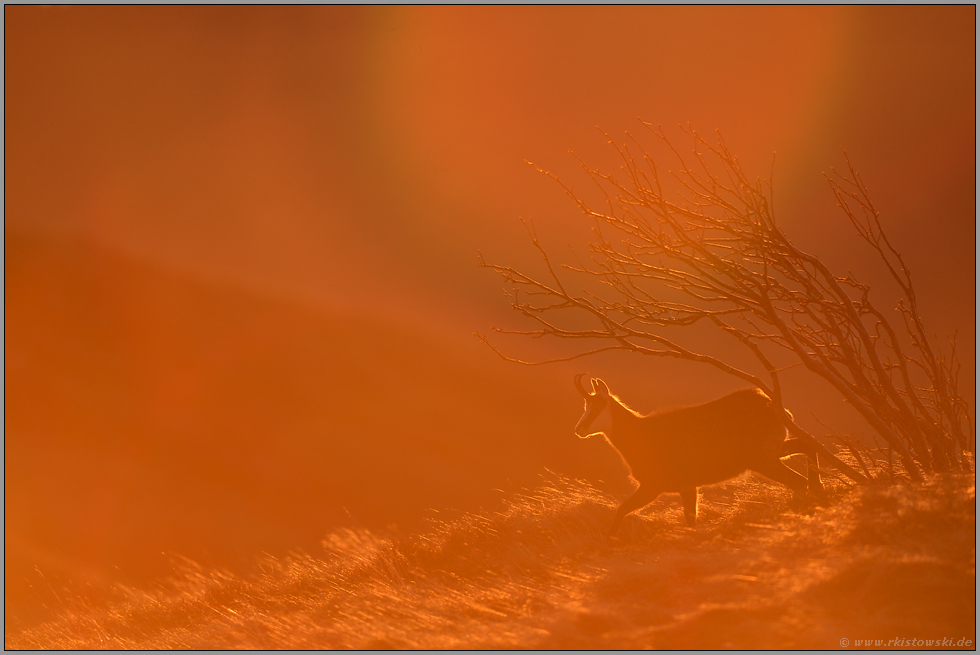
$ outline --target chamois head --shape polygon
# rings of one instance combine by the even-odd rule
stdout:
[[[586,374],[579,374],[574,379],[575,387],[585,399],[585,410],[575,429],[575,434],[581,438],[587,438],[602,433],[608,437],[612,426],[610,406],[612,402],[608,388],[602,380],[597,378],[591,379],[592,393],[587,392],[582,385],[581,379]]]

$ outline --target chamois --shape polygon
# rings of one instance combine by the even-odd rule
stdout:
[[[655,500],[663,492],[676,492],[680,494],[687,523],[692,528],[696,525],[697,487],[728,480],[750,469],[789,487],[794,493],[793,504],[804,503],[809,481],[784,465],[779,458],[799,452],[806,453],[813,461],[808,470],[810,491],[817,496],[821,491],[816,464],[816,450],[799,439],[787,439],[787,431],[772,400],[761,389],[742,389],[707,403],[643,416],[628,407],[599,379],[591,379],[593,391],[589,394],[582,386],[580,373],[574,380],[575,387],[585,399],[585,411],[575,428],[575,434],[583,439],[602,433],[624,459],[640,486],[617,510],[609,535],[614,536],[625,516]]]

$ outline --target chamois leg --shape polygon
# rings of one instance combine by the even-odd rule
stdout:
[[[793,492],[793,499],[791,505],[798,507],[802,507],[806,505],[807,480],[777,459],[773,459],[750,468],[775,481],[783,484],[790,488]]]
[[[807,458],[807,468],[808,490],[810,494],[820,501],[825,500],[826,496],[820,478],[818,466],[820,465],[816,448],[809,442],[799,438],[791,438],[784,441],[780,455],[781,457],[794,454],[805,454]]]
[[[656,499],[660,492],[658,489],[642,485],[627,499],[621,504],[617,511],[608,535],[610,538],[615,536],[622,521],[627,514],[646,505]]]
[[[684,511],[686,521],[688,526],[692,528],[696,528],[697,500],[697,487],[689,487],[680,490],[680,494]]]

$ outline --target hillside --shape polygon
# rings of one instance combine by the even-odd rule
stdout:
[[[382,536],[372,531],[343,529],[331,532],[316,551],[282,557],[265,556],[244,576],[179,561],[171,584],[151,590],[117,587],[113,600],[95,605],[78,596],[62,599],[60,619],[7,637],[7,648],[135,648],[139,649],[282,648],[457,648],[622,649],[645,648],[864,648],[867,642],[886,648],[975,647],[975,489],[971,477],[934,478],[919,487],[832,488],[832,505],[807,516],[786,512],[787,492],[751,475],[703,490],[698,530],[684,529],[679,503],[669,495],[626,521],[620,540],[606,542],[602,535],[613,515],[614,499],[584,483],[551,475],[533,491],[511,496],[499,513],[436,515],[420,533]]]
[[[328,314],[247,289],[191,278],[78,241],[47,239],[5,231],[5,622],[8,632],[50,617],[61,596],[73,589],[98,598],[110,584],[149,585],[169,573],[169,556],[180,555],[208,565],[246,571],[258,552],[284,555],[289,549],[315,547],[328,531],[341,527],[378,530],[393,524],[412,530],[431,506],[470,510],[499,501],[500,492],[531,484],[543,465],[574,476],[608,479],[616,463],[596,444],[575,439],[570,432],[580,406],[568,379],[556,379],[554,372],[522,369],[501,362],[470,336],[421,331],[393,318]]]

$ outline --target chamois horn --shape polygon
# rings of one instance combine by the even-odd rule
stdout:
[[[591,394],[585,390],[581,382],[581,378],[582,378],[588,374],[582,373],[576,375],[574,379],[574,383],[575,387],[580,394],[584,397],[588,397],[593,394]]]

